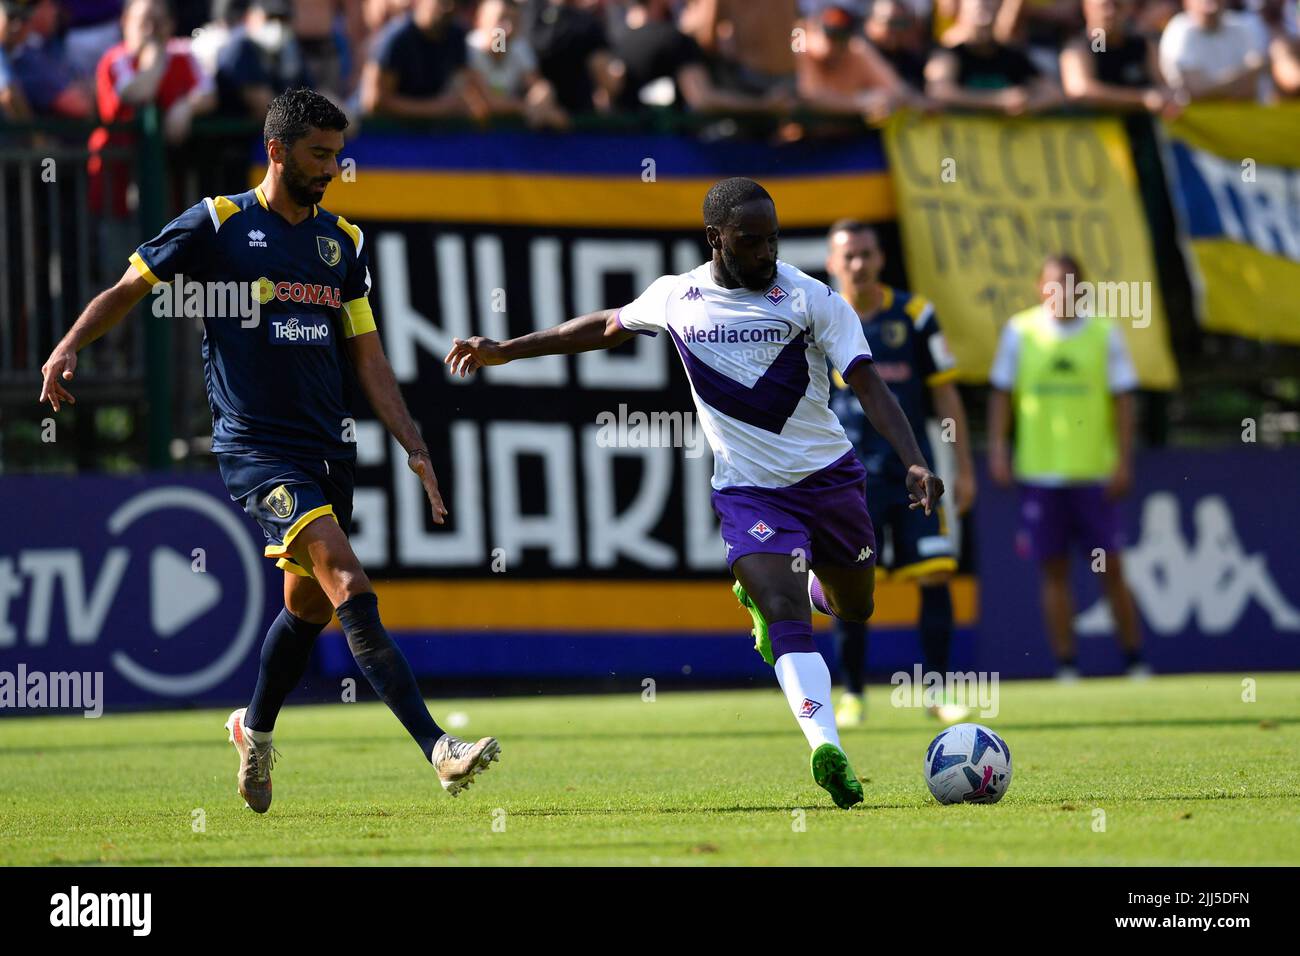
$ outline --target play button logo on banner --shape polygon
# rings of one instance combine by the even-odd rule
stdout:
[[[223,591],[219,580],[215,575],[195,573],[190,559],[170,547],[160,546],[153,551],[150,562],[150,604],[152,629],[160,638],[170,638],[201,617],[220,602]]]

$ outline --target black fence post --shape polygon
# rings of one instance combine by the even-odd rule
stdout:
[[[154,315],[152,295],[147,303],[142,303],[145,334],[145,392],[148,404],[147,456],[149,469],[164,471],[171,468],[171,442],[173,435],[173,410],[171,354],[172,317]],[[138,170],[140,239],[154,235],[164,225],[168,200],[167,176],[161,113],[155,105],[143,110]]]

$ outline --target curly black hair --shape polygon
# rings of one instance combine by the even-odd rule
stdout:
[[[721,228],[730,222],[737,207],[751,201],[763,199],[771,201],[771,196],[763,187],[753,180],[741,177],[734,177],[719,181],[710,188],[704,200],[703,211],[705,225]]]
[[[291,148],[296,141],[315,129],[345,131],[349,124],[345,114],[328,99],[311,89],[299,88],[286,91],[273,99],[269,106],[264,126],[264,146],[268,146],[271,139],[277,139]]]

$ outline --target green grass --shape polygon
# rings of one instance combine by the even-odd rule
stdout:
[[[0,864],[690,864],[1300,864],[1300,675],[1257,674],[1257,703],[1242,702],[1242,677],[1226,675],[1162,678],[1143,683],[1093,679],[1067,688],[1048,683],[1003,683],[998,717],[983,720],[1007,738],[1014,754],[1014,782],[998,805],[942,807],[932,802],[922,778],[922,754],[938,727],[918,710],[890,708],[887,687],[871,689],[867,725],[845,732],[845,746],[865,784],[866,802],[849,812],[836,810],[810,779],[807,748],[777,690],[710,693],[661,691],[651,704],[629,695],[432,702],[436,717],[460,710],[470,717],[460,735],[496,734],[503,745],[503,760],[456,801],[448,798],[390,713],[377,704],[286,707],[277,730],[276,799],[269,815],[256,816],[235,795],[236,758],[222,728],[226,711],[0,720]],[[193,832],[193,812],[202,809],[206,831]],[[1097,809],[1105,812],[1105,832],[1094,830]]]

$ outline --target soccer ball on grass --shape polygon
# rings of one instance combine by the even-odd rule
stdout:
[[[941,804],[970,803],[994,803],[1001,799],[1010,785],[1012,774],[1011,756],[1007,745],[1003,739],[987,727],[972,723],[959,723],[948,728],[935,737],[926,751],[924,768],[925,778],[931,793]]]

